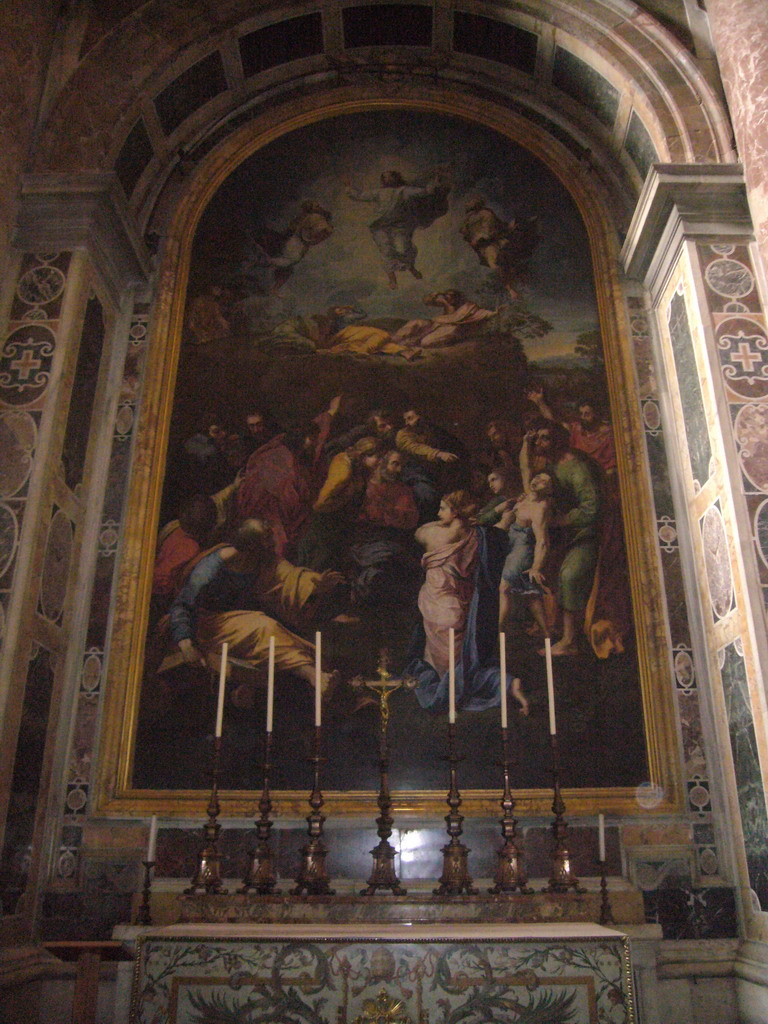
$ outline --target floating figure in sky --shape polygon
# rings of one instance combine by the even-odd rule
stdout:
[[[481,264],[496,272],[503,286],[512,300],[519,299],[518,286],[538,241],[538,223],[536,217],[514,218],[508,222],[502,220],[487,206],[483,197],[475,197],[469,201],[465,209],[466,216],[460,231],[461,235],[477,254]]]
[[[186,323],[189,333],[190,343],[201,345],[226,338],[230,333],[230,324],[226,314],[231,303],[232,296],[229,291],[217,285],[211,285],[203,292],[194,297],[189,304],[186,319]]]
[[[389,288],[397,289],[397,273],[407,271],[418,280],[424,275],[416,268],[417,250],[412,238],[417,228],[427,228],[448,211],[447,199],[450,189],[450,184],[441,170],[437,169],[427,177],[425,184],[409,184],[397,170],[388,170],[381,174],[379,189],[365,190],[350,186],[346,194],[355,201],[375,204],[375,216],[368,226],[383,261]]]
[[[310,248],[328,239],[333,232],[332,214],[313,199],[301,202],[300,212],[283,232],[263,227],[254,237],[256,254],[247,261],[244,270],[248,277],[256,267],[266,267],[270,272],[271,280],[269,284],[269,292],[275,295],[291,276],[295,267],[306,255]]]

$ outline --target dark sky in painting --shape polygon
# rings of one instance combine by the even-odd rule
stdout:
[[[581,217],[567,190],[543,164],[521,147],[490,129],[458,119],[421,112],[386,111],[338,116],[284,135],[249,158],[225,182],[202,217],[195,248],[197,283],[201,287],[211,266],[238,259],[248,246],[247,235],[263,226],[283,230],[297,214],[301,201],[314,198],[333,214],[334,234],[326,241],[310,249],[278,296],[262,301],[262,311],[277,321],[287,316],[312,315],[332,303],[357,303],[371,317],[389,316],[407,318],[422,314],[425,292],[458,287],[479,304],[494,307],[504,297],[491,289],[492,276],[460,234],[468,199],[480,195],[501,218],[537,215],[540,237],[523,297],[529,309],[553,323],[553,334],[536,342],[527,355],[535,360],[565,354],[578,334],[597,327],[597,320],[588,241]],[[422,282],[401,273],[397,292],[389,291],[368,227],[374,212],[369,204],[354,201],[345,192],[349,184],[365,189],[377,187],[381,171],[396,169],[410,182],[419,182],[436,165],[446,169],[452,182],[448,213],[415,235]]]

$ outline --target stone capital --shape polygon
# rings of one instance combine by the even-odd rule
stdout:
[[[682,241],[690,238],[701,237],[730,239],[752,235],[752,227],[741,165],[734,164],[692,165],[688,164],[655,164],[649,173],[633,216],[621,254],[624,270],[629,277],[641,281],[654,295],[661,288]]]
[[[147,283],[150,272],[150,258],[114,173],[91,172],[76,175],[36,174],[27,176],[22,184],[21,200],[14,241],[15,248],[25,251],[57,251],[65,249],[86,249],[104,279],[117,305],[127,288]]]

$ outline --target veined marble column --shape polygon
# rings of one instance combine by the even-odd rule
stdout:
[[[713,38],[731,114],[738,149],[743,165],[751,214],[765,269],[768,274],[768,7],[765,0],[707,0]]]

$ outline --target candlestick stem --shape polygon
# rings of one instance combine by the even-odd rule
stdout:
[[[322,810],[324,801],[320,784],[320,768],[324,760],[321,755],[321,742],[322,726],[315,726],[314,746],[314,755],[309,759],[313,766],[313,787],[309,799],[311,810],[307,817],[309,842],[301,849],[301,864],[295,887],[291,891],[291,895],[298,896],[305,892],[310,895],[335,895],[334,891],[330,887],[330,881],[325,865],[325,861],[328,851],[323,839],[323,826],[325,819]]]
[[[256,846],[249,854],[248,865],[243,880],[243,885],[239,891],[243,894],[255,893],[265,895],[280,893],[275,888],[277,879],[270,842],[270,834],[273,824],[271,816],[272,806],[270,787],[272,732],[265,732],[265,747],[263,769],[263,787],[259,804],[260,818],[255,822],[257,833]]]
[[[514,816],[515,801],[511,791],[510,780],[511,761],[509,754],[509,729],[504,725],[501,730],[502,736],[503,759],[502,763],[503,775],[503,790],[501,804],[503,814],[500,820],[502,835],[504,842],[497,852],[498,860],[494,886],[488,890],[490,894],[499,895],[511,893],[518,890],[522,893],[530,893],[534,891],[527,887],[527,877],[521,852],[517,844],[516,835],[517,820]]]
[[[212,783],[211,793],[207,809],[208,821],[203,825],[204,844],[198,855],[198,864],[190,885],[183,893],[190,895],[203,892],[210,894],[227,894],[223,886],[221,875],[221,860],[218,844],[221,827],[217,819],[220,812],[220,804],[218,794],[218,784],[221,744],[221,736],[214,736],[212,767],[211,769]]]
[[[455,723],[449,722],[448,731],[448,759],[450,776],[450,786],[447,798],[449,812],[445,819],[450,840],[442,849],[444,859],[443,870],[438,887],[433,894],[453,896],[463,894],[476,895],[478,890],[473,887],[473,882],[468,870],[468,848],[459,840],[463,830],[463,817],[459,811],[462,801],[457,782],[457,765],[460,759],[455,752]]]
[[[598,861],[601,881],[600,880],[601,898],[599,924],[605,926],[611,924],[615,924],[608,893],[608,888],[606,874],[606,863],[604,859]]]
[[[142,862],[144,869],[144,875],[142,893],[142,900],[137,913],[136,923],[145,926],[150,926],[152,923],[151,910],[151,890],[152,870],[155,864],[154,860],[144,860]]]
[[[566,807],[562,797],[560,781],[561,770],[557,735],[553,732],[550,736],[552,753],[553,797],[552,811],[554,816],[552,827],[553,839],[552,862],[552,873],[545,891],[553,893],[564,893],[571,889],[580,892],[579,883],[572,870],[567,838],[568,830],[564,816]]]

